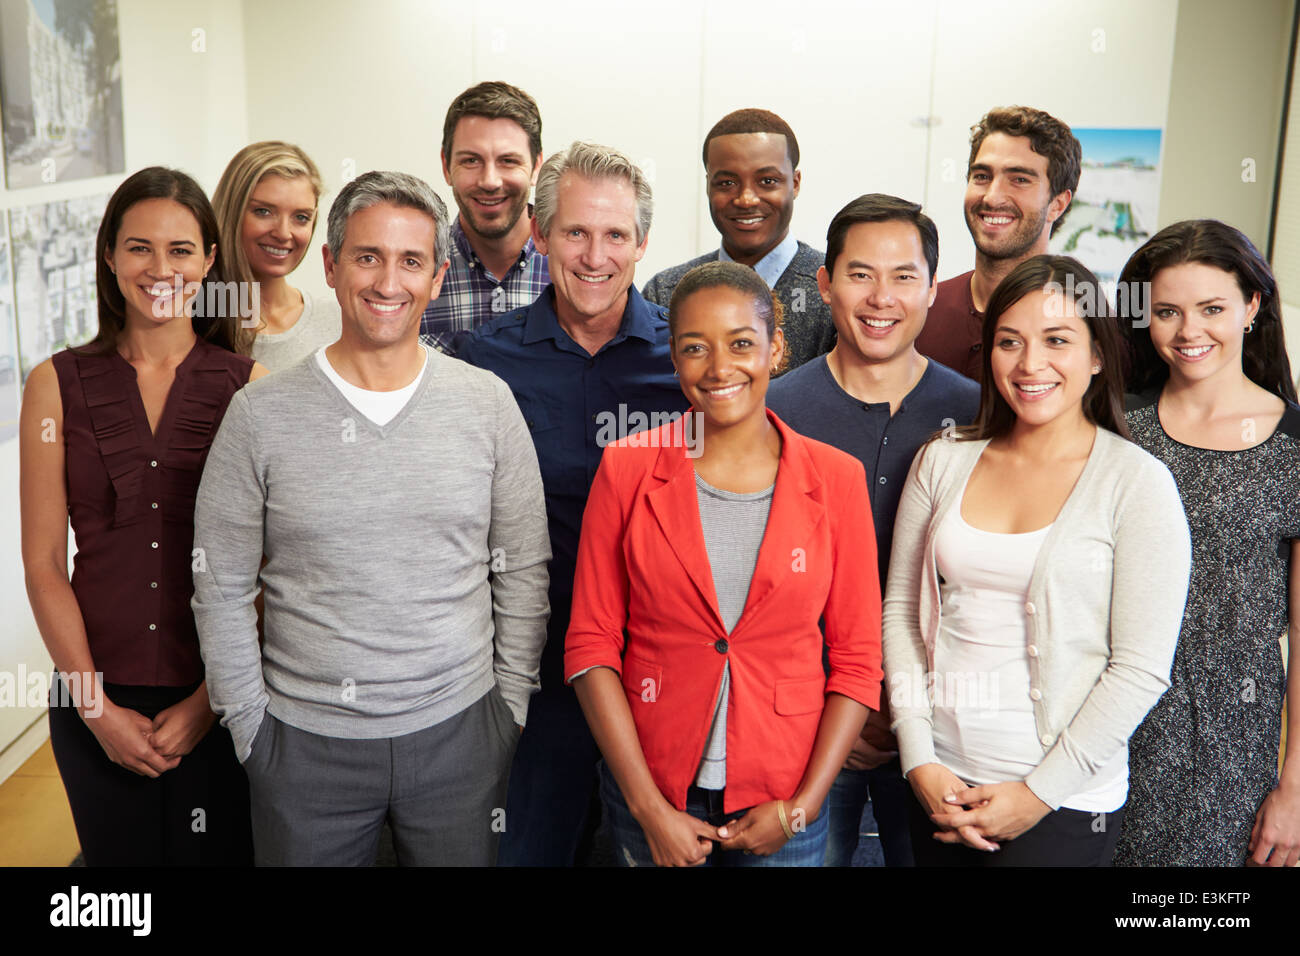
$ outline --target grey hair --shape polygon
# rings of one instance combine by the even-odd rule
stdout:
[[[434,269],[440,268],[449,256],[450,240],[450,221],[446,205],[425,181],[409,174],[390,171],[370,171],[356,177],[344,185],[333,202],[329,211],[327,240],[331,257],[337,261],[341,252],[347,221],[353,214],[380,203],[386,202],[399,207],[415,209],[428,215],[435,222]]]
[[[651,187],[640,169],[624,154],[612,148],[595,144],[575,141],[566,149],[554,154],[542,165],[538,178],[535,193],[534,214],[540,235],[548,236],[556,208],[556,194],[560,180],[564,173],[571,171],[589,180],[619,179],[628,183],[635,191],[637,207],[636,224],[638,246],[644,241],[651,225],[653,210],[653,196]]]

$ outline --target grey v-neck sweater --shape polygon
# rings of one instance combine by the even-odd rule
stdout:
[[[522,725],[546,635],[549,544],[542,485],[532,441],[510,390],[496,375],[432,352],[423,379],[401,413],[380,428],[350,405],[312,357],[236,392],[213,443],[198,494],[195,521],[195,613],[212,706],[230,730],[240,759],[246,759],[264,711],[303,731],[340,738],[393,737],[427,728],[463,710],[496,685]],[[264,552],[265,643],[259,650],[254,602]]]

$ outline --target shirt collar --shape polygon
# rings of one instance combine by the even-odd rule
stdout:
[[[562,347],[568,345],[577,346],[560,325],[554,305],[555,290],[553,283],[548,285],[528,309],[521,344],[528,345],[551,338]],[[634,285],[629,287],[627,300],[618,332],[604,349],[618,344],[628,337],[636,337],[653,345],[657,343],[657,338],[651,305],[644,299]]]
[[[772,289],[793,260],[798,250],[798,242],[792,234],[787,233],[785,239],[770,251],[752,267],[762,278]],[[725,246],[719,246],[719,261],[734,261],[725,250]]]

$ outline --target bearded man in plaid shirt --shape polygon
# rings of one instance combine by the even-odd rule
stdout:
[[[531,237],[532,210],[528,200],[541,166],[541,120],[536,102],[526,92],[503,82],[483,82],[461,93],[449,107],[444,124],[441,159],[444,176],[451,188],[460,214],[451,226],[450,264],[439,297],[430,302],[421,316],[420,337],[426,344],[453,355],[452,342],[458,332],[472,330],[494,317],[532,304],[550,280],[546,257],[537,250]]]

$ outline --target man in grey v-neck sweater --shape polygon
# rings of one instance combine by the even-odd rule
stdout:
[[[324,371],[329,352],[253,382],[235,395],[213,442],[198,495],[195,522],[195,611],[212,710],[222,714],[250,780],[258,863],[329,864],[371,862],[384,819],[391,822],[399,861],[491,864],[504,813],[505,782],[530,694],[538,688],[539,659],[546,636],[549,541],[541,479],[533,444],[514,397],[497,376],[417,345],[419,308],[413,308],[409,349],[426,360],[402,409],[381,425],[365,414],[375,396]],[[346,274],[341,264],[335,273],[346,323],[341,355],[367,330],[351,313],[366,306],[346,300],[345,281],[363,289],[364,301],[401,297],[400,287]],[[260,648],[254,604],[264,554],[265,642]],[[364,249],[364,269],[383,252]],[[408,272],[411,253],[398,251]]]

